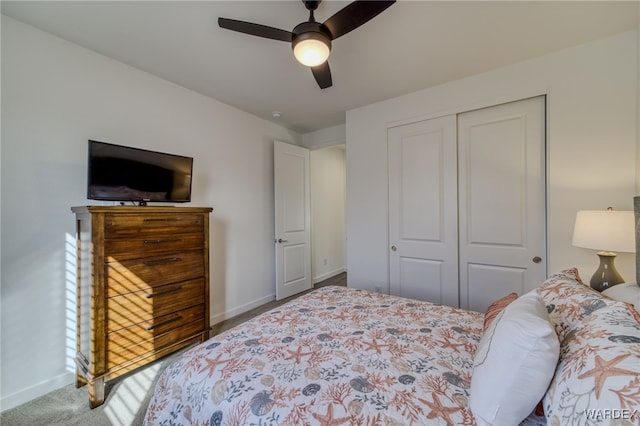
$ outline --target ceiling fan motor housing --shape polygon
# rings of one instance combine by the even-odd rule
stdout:
[[[331,50],[331,35],[328,29],[320,23],[316,22],[304,22],[299,24],[293,29],[292,48],[295,50],[296,45],[302,41],[311,39],[321,41]]]

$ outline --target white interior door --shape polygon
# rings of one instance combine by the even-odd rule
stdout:
[[[276,299],[280,300],[312,288],[311,269],[310,220],[310,196],[309,149],[281,142],[274,141],[274,178],[276,270]]]
[[[457,209],[456,132],[456,119],[454,115],[400,126],[388,130],[389,204],[389,231],[390,293],[396,295],[458,307]]]
[[[460,247],[460,293],[461,307],[484,312],[490,303],[509,292],[523,293],[539,284],[546,278],[545,183],[545,97],[542,96],[460,114],[458,118],[459,219]]]

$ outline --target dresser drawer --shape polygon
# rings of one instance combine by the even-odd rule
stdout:
[[[147,238],[115,239],[105,240],[105,255],[107,262],[119,261],[126,259],[139,258],[162,253],[172,253],[200,249],[204,249],[204,237],[201,232],[200,234],[179,234],[163,236],[155,236]]]
[[[113,332],[140,323],[153,321],[158,317],[176,312],[186,308],[205,303],[204,297],[205,291],[205,283],[203,278],[155,287],[150,291],[138,291],[106,298],[107,332]]]
[[[106,264],[107,288],[107,296],[112,297],[125,293],[142,290],[151,291],[157,286],[184,281],[201,277],[205,275],[204,266],[204,252],[200,250],[193,251],[172,253],[165,255],[110,262]]]
[[[181,233],[202,233],[205,219],[204,215],[190,214],[175,214],[167,213],[165,214],[153,214],[149,215],[139,214],[114,214],[105,216],[105,238],[118,238],[143,237],[149,235],[171,235]]]
[[[107,367],[112,368],[121,364],[159,351],[173,344],[205,332],[204,309],[201,305],[198,316],[191,312],[183,311],[163,317],[157,319],[160,326],[158,329],[149,330],[141,324],[109,334],[107,352]],[[158,333],[162,327],[171,329],[162,333]],[[193,321],[188,321],[189,317]]]

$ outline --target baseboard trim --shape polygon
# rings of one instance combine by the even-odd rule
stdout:
[[[323,274],[313,278],[313,284],[320,282],[333,277],[340,274],[347,271],[346,270],[346,269],[347,268],[343,267]]]
[[[66,372],[51,379],[39,383],[9,395],[0,398],[0,413],[20,405],[21,405],[55,390],[59,389],[67,385],[74,383],[76,376],[75,372]]]
[[[245,304],[216,315],[210,316],[210,324],[217,324],[225,320],[229,319],[270,302],[276,299],[275,292],[269,295],[255,300]]]

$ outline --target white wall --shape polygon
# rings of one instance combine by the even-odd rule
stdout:
[[[636,60],[637,66],[637,85],[636,108],[636,116],[640,117],[640,7],[638,7],[638,11],[637,40],[636,44],[637,50]],[[640,195],[640,118],[638,118],[636,124],[637,129],[636,134],[637,141],[636,148],[636,181],[635,194],[636,196]],[[636,272],[635,277],[636,283],[640,283],[640,252],[636,258]],[[640,246],[640,241],[638,241],[638,228],[636,230],[636,247]]]
[[[329,147],[331,146],[344,145],[346,140],[346,128],[344,124],[335,126],[308,133],[302,135],[302,145],[312,150]]]
[[[310,149],[311,171],[312,249],[312,275],[314,283],[330,277],[346,270],[346,180],[345,169],[346,165],[344,146],[346,138],[346,129],[344,124],[302,134],[302,145]]]
[[[3,16],[2,29],[1,255],[1,334],[1,406],[3,410],[74,381],[73,357],[75,350],[75,321],[74,218],[69,207],[85,204],[87,140],[92,139],[174,153],[195,157],[192,206],[213,206],[211,233],[211,303],[212,323],[274,299],[273,139],[301,144],[301,135],[50,35]]]
[[[345,203],[346,191],[345,154],[344,145],[340,146],[318,149],[310,152],[312,230],[311,238],[312,248],[312,275],[314,283],[329,278],[346,270],[346,240],[346,231],[345,227],[346,219]]]
[[[636,110],[637,116],[640,116],[640,7],[638,7],[638,16],[637,39],[636,45],[637,49],[636,59],[637,67],[637,85]],[[636,125],[637,123],[637,143],[636,156],[637,160],[636,165],[636,195],[640,195],[640,119],[638,119]],[[637,278],[637,282],[640,282],[640,270],[636,270]]]
[[[387,128],[394,125],[446,115],[543,94],[547,94],[548,216],[548,264],[550,273],[572,266],[578,266],[584,279],[588,280],[597,267],[598,259],[593,251],[571,247],[571,238],[576,211],[583,209],[604,209],[610,205],[618,210],[632,210],[636,170],[638,71],[638,35],[633,31],[585,44],[577,47],[368,106],[348,111],[346,123],[347,147],[347,263],[349,286],[374,290],[376,285],[388,285],[387,188]],[[619,254],[616,264],[622,275],[630,281],[635,276],[633,254]]]

